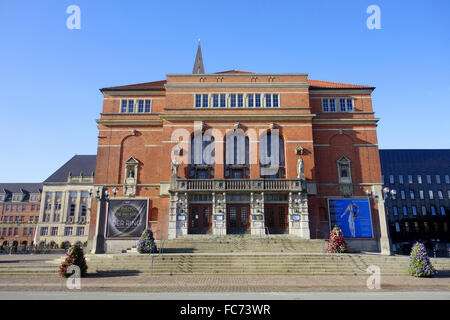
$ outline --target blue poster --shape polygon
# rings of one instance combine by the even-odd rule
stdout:
[[[328,204],[330,219],[330,231],[336,224],[342,231],[344,238],[373,238],[370,204],[369,199],[328,199]]]

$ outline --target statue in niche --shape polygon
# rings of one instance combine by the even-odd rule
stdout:
[[[134,178],[134,169],[129,167],[128,169],[128,173],[127,178]]]
[[[176,159],[173,159],[172,162],[172,176],[173,176],[177,177],[178,175],[178,170],[179,164]]]
[[[301,156],[300,156],[297,163],[297,178],[304,180],[305,179],[304,170],[304,162]]]

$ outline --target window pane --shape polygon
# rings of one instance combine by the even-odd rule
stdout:
[[[255,94],[255,107],[261,107],[261,94]]]
[[[323,111],[325,112],[329,112],[329,108],[328,99],[324,99],[322,100],[323,104]]]
[[[150,113],[151,111],[151,100],[145,100],[145,111],[146,113]]]
[[[335,100],[334,99],[330,99],[330,112],[336,112]]]
[[[238,107],[243,107],[243,94],[238,94]]]
[[[271,99],[271,94],[265,94],[265,98],[266,102],[265,100],[266,104],[266,107],[270,107],[272,106]]]
[[[208,106],[208,94],[203,94],[203,103],[202,107],[205,108],[209,107]]]
[[[219,95],[217,94],[213,94],[213,107],[219,107]]]
[[[248,94],[248,107],[254,107],[254,98],[253,94]]]
[[[127,100],[122,100],[121,111],[122,113],[126,113],[127,109]]]
[[[133,113],[134,111],[134,100],[128,100],[128,111],[129,113]]]
[[[351,112],[352,110],[353,112],[353,99],[347,99],[347,111]]]
[[[279,107],[278,96],[278,94],[273,94],[273,107]]]
[[[224,94],[220,94],[220,107],[226,107],[226,95]]]
[[[344,99],[340,99],[340,111],[342,112],[346,112],[346,100]]]
[[[230,94],[230,107],[236,107],[236,94]]]
[[[196,94],[195,97],[195,106],[196,108],[200,108],[201,106],[201,96],[200,94]]]
[[[141,113],[144,111],[144,100],[138,100],[138,112]]]

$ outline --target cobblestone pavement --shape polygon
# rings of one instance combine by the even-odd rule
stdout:
[[[81,279],[81,291],[132,292],[295,292],[358,291],[363,292],[374,291],[367,288],[366,284],[368,277],[360,276],[322,276],[268,275],[194,275],[154,276],[137,274],[125,276],[105,276],[91,275]],[[44,276],[26,275],[14,276],[0,275],[0,291],[71,291],[66,286],[67,280],[61,278],[57,275],[53,276]],[[381,289],[375,291],[397,292],[402,291],[450,291],[450,277],[439,276],[431,279],[421,278],[415,278],[408,276],[381,276]]]

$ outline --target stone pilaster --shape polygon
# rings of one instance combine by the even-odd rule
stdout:
[[[188,234],[188,198],[187,193],[170,192],[170,204],[169,221],[168,238],[172,239]]]
[[[391,248],[391,243],[389,233],[387,218],[385,208],[385,202],[383,198],[382,185],[372,185],[372,193],[378,195],[378,199],[374,201],[378,204],[378,210],[380,225],[380,240],[381,254],[386,255],[392,255]]]
[[[213,235],[226,235],[226,193],[224,192],[222,193],[212,193],[212,230]]]
[[[289,195],[289,234],[298,236],[304,239],[310,239],[309,220],[308,206],[307,197],[307,193],[303,192],[294,193],[290,192]]]
[[[260,236],[265,234],[264,203],[264,194],[262,191],[260,194],[251,192],[250,197],[250,215],[251,223],[250,227],[251,235],[256,235]]]

